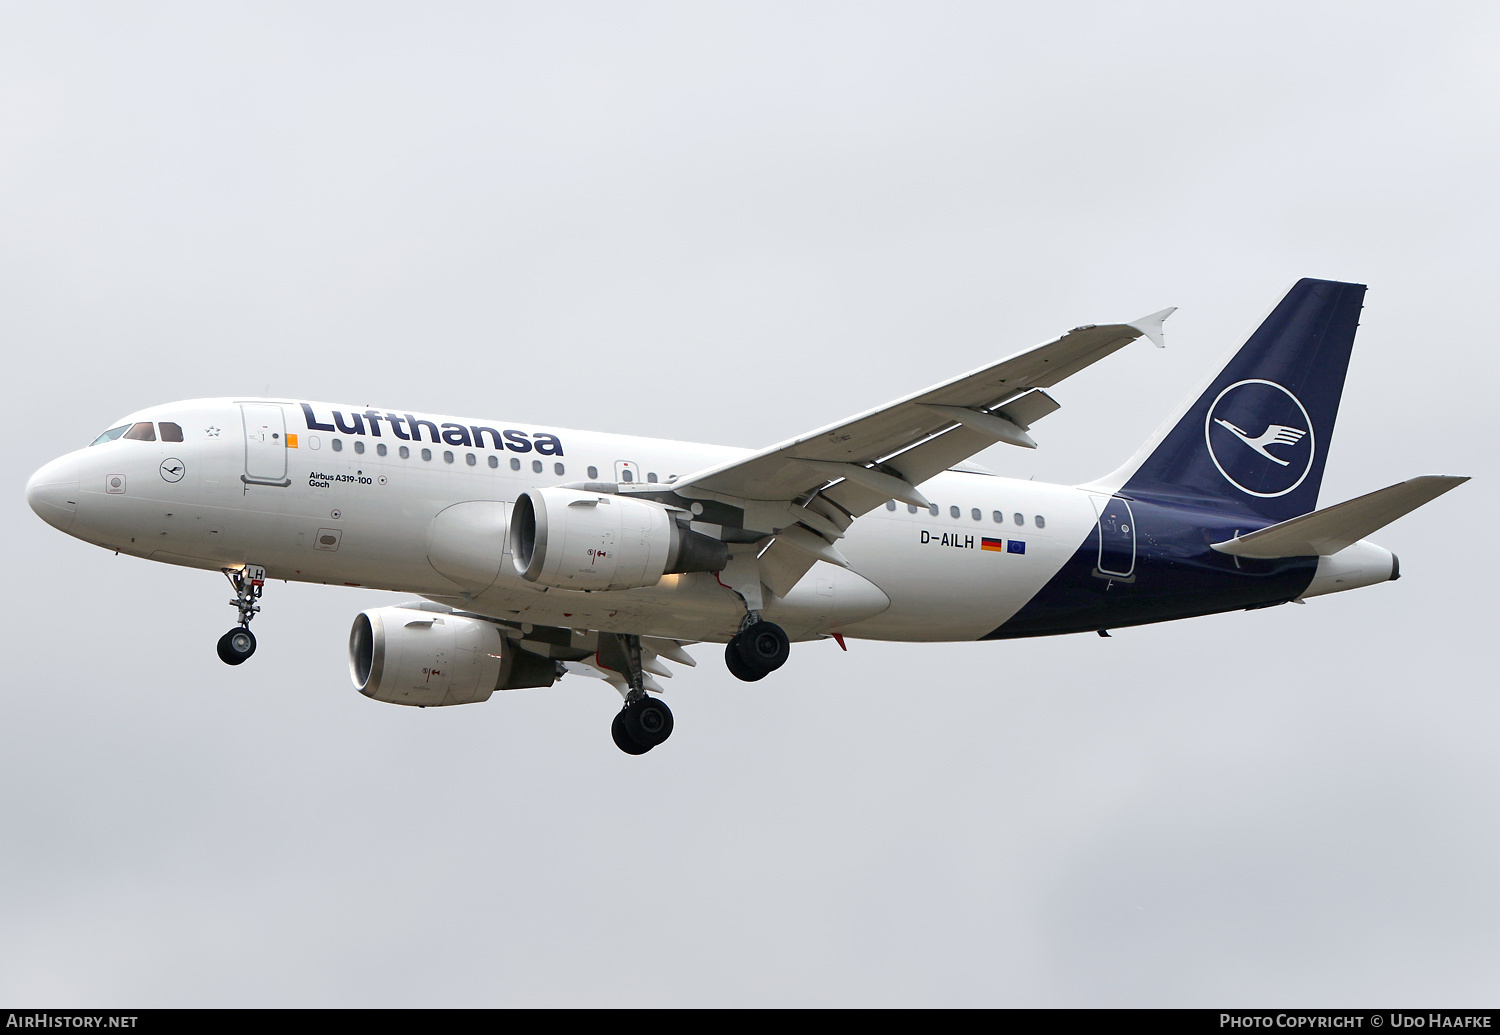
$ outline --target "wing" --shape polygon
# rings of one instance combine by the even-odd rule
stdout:
[[[623,695],[629,692],[630,659],[623,654],[617,637],[593,630],[525,624],[464,611],[456,611],[452,606],[436,601],[400,605],[413,610],[453,614],[466,618],[480,618],[497,626],[516,654],[551,665],[561,665],[568,671],[607,681]],[[663,687],[652,677],[671,678],[673,673],[664,662],[669,661],[689,667],[696,667],[696,660],[683,649],[695,641],[640,635],[638,642],[643,687],[655,693],[664,693]],[[550,678],[545,682],[522,682],[520,687],[550,685]]]
[[[1131,323],[1081,326],[1053,340],[901,399],[731,462],[690,474],[672,485],[678,497],[717,501],[741,512],[742,542],[774,534],[778,535],[761,556],[762,577],[781,596],[818,559],[844,563],[832,544],[857,517],[893,499],[921,506],[929,505],[916,486],[999,441],[1034,449],[1030,425],[1059,406],[1043,391],[1145,335],[1160,345],[1162,323],[1176,309],[1167,309]]]
[[[563,662],[568,671],[604,680],[612,685],[624,696],[629,692],[628,659],[620,655],[612,638],[595,633],[585,633],[582,638],[592,640],[597,645],[594,653],[585,658]],[[696,667],[696,661],[682,649],[694,642],[656,637],[640,636],[642,678],[643,688],[659,694],[666,690],[653,677],[671,678],[674,673],[662,662],[662,658],[690,667]]]
[[[914,486],[1000,440],[1034,449],[1035,444],[1026,433],[1031,423],[1059,407],[1042,391],[1145,335],[1159,341],[1162,323],[1175,309],[1167,309],[1130,324],[1079,327],[1055,340],[896,401],[760,451],[752,456],[686,476],[673,486],[680,492],[691,487],[751,500],[792,500],[834,482],[844,483],[824,493],[857,516],[893,498],[926,505]]]

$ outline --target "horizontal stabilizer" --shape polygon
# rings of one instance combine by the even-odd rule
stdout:
[[[1212,544],[1214,550],[1236,556],[1265,559],[1306,556],[1331,556],[1466,481],[1467,477],[1430,475],[1417,477],[1342,503],[1299,516],[1224,542]]]

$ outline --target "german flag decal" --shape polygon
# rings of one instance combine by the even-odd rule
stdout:
[[[998,539],[983,537],[981,541],[981,550],[1000,552],[1004,552],[1004,540]]]

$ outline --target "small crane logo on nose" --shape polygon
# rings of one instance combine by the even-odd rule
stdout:
[[[179,482],[185,474],[185,467],[182,461],[176,458],[169,458],[162,463],[159,470],[162,478],[169,483]]]

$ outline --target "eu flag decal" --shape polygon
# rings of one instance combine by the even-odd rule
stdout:
[[[1007,552],[1014,554],[1024,554],[1026,551],[1026,545],[1024,541],[1013,539],[1007,540]]]

